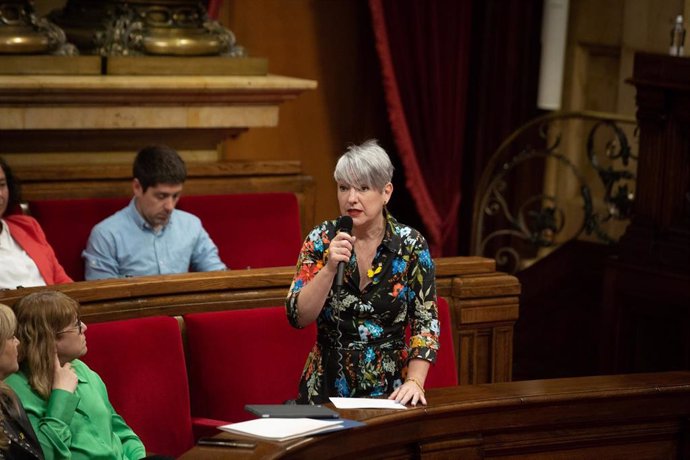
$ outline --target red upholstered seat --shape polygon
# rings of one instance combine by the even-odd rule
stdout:
[[[54,249],[58,260],[70,277],[75,281],[84,281],[84,263],[80,253],[84,250],[93,226],[117,211],[125,207],[131,198],[116,198],[69,199],[57,200],[35,200],[28,203],[30,213],[41,225],[48,241]]]
[[[192,410],[193,416],[228,420],[235,422],[255,418],[243,409],[246,404],[279,404],[297,397],[298,383],[308,354],[315,342],[316,328],[314,324],[300,331],[289,325],[283,306],[185,315],[188,350]]]
[[[458,379],[456,361],[453,342],[453,335],[450,310],[448,303],[444,297],[437,297],[438,315],[440,323],[440,335],[439,339],[441,347],[438,353],[436,363],[430,369],[425,384],[425,388],[436,388],[441,387],[454,386],[458,384]]]
[[[199,217],[207,231],[219,249],[221,259],[232,269],[259,268],[263,267],[295,265],[302,242],[298,199],[294,193],[255,193],[243,194],[183,196],[177,207]],[[84,265],[81,254],[85,247],[92,228],[98,223],[126,206],[131,198],[116,198],[67,199],[59,200],[35,200],[28,203],[30,213],[41,225],[62,266],[74,281],[84,280]]]
[[[183,195],[178,204],[178,208],[191,213],[200,218],[205,228],[219,249],[221,260],[232,269],[254,268],[295,265],[302,242],[299,207],[296,195],[292,193],[253,193],[245,194],[211,195],[193,196]]]
[[[187,376],[181,335],[177,321],[171,317],[149,317],[145,318],[90,324],[86,332],[88,351],[83,360],[100,375],[106,385],[112,405],[144,442],[147,451],[163,455],[177,456],[194,446]]]

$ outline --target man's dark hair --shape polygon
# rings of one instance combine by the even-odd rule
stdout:
[[[159,184],[182,184],[186,179],[187,173],[185,163],[175,150],[165,145],[152,145],[144,148],[139,151],[134,161],[133,168],[133,177],[138,180],[144,192],[151,186],[155,186]]]
[[[18,207],[20,205],[21,199],[20,185],[18,180],[13,174],[11,169],[2,157],[0,157],[0,167],[4,172],[7,184],[9,195],[6,211],[7,214],[14,212]]]

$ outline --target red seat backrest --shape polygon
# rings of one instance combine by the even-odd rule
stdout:
[[[439,336],[440,347],[435,364],[431,366],[425,384],[425,388],[436,388],[441,387],[454,386],[458,384],[458,380],[456,360],[454,349],[454,341],[451,318],[450,308],[446,299],[442,297],[437,297],[438,317],[440,324],[440,338]]]
[[[126,206],[131,198],[122,197],[120,198],[64,199],[58,200],[40,200],[30,201],[28,204],[31,215],[39,222],[60,263],[71,278],[75,281],[84,281],[84,264],[81,254],[85,248],[92,228],[101,221]]]
[[[191,213],[200,218],[204,227],[218,248],[221,260],[232,269],[242,269],[294,265],[298,257],[302,242],[298,199],[294,193],[252,193],[248,194],[209,195],[192,196],[183,195],[178,204],[178,208]]]
[[[255,418],[243,409],[246,404],[279,404],[297,397],[299,380],[308,354],[315,343],[316,328],[314,323],[305,329],[299,330],[289,325],[283,306],[184,315],[189,356],[189,365],[192,412],[193,416],[226,420],[234,422]]]
[[[232,269],[239,269],[294,265],[297,259],[302,242],[298,197],[293,193],[254,193],[244,194],[183,196],[177,207],[200,218],[205,228],[219,249],[221,259]],[[126,206],[131,198],[116,198],[65,199],[57,200],[35,200],[28,203],[31,215],[40,223],[59,261],[69,276],[76,281],[84,280],[84,265],[81,253],[85,248],[92,228],[98,223]]]
[[[86,331],[88,351],[83,360],[100,375],[106,385],[111,403],[117,412],[143,441],[147,451],[162,455],[177,456],[194,446],[190,410],[189,389],[182,341],[177,319],[160,316],[91,324]]]

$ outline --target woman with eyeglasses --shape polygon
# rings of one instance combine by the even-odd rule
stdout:
[[[6,377],[18,370],[18,341],[15,335],[16,329],[16,319],[12,310],[6,305],[0,303],[0,458],[15,459],[43,459],[42,450],[29,420],[22,406],[14,392],[3,381]]]
[[[15,306],[18,325],[18,338],[21,342],[19,371],[6,379],[7,384],[14,389],[25,409],[41,444],[46,459],[60,458],[139,459],[147,456],[141,440],[115,411],[109,401],[105,385],[99,376],[79,359],[87,350],[85,334],[88,327],[79,320],[79,303],[62,293],[54,291],[44,291],[31,294],[21,299]]]

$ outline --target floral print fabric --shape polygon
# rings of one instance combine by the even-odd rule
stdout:
[[[386,212],[386,228],[383,240],[379,246],[368,274],[371,282],[361,291],[356,255],[352,256],[346,267],[343,288],[339,293],[331,291],[317,321],[317,342],[309,355],[300,381],[298,402],[317,404],[328,402],[328,396],[361,397],[373,397],[387,395],[404,382],[408,359],[419,358],[435,362],[438,347],[439,323],[437,314],[434,265],[425,240],[419,232],[398,222]],[[325,222],[313,229],[304,242],[297,264],[297,270],[286,300],[287,317],[293,326],[298,327],[298,300],[300,291],[326,264],[330,242],[337,232],[337,220]],[[405,343],[405,330],[409,323],[411,334],[408,348]]]

